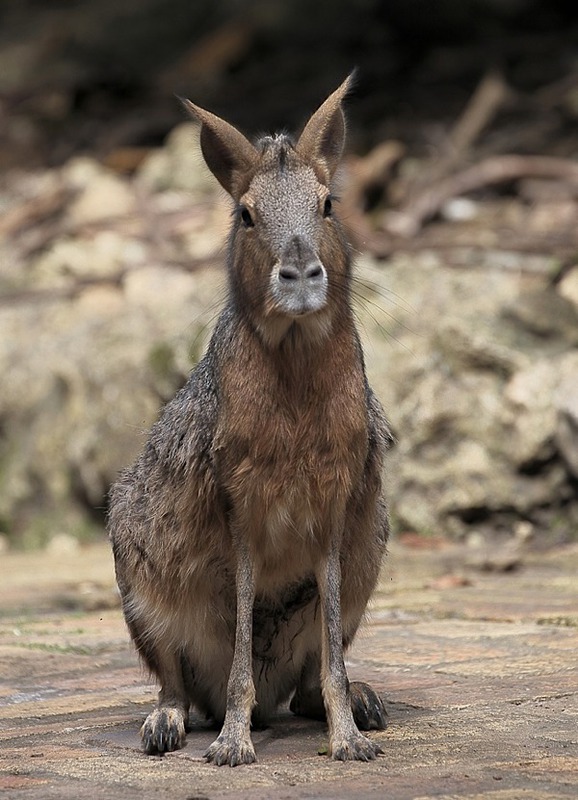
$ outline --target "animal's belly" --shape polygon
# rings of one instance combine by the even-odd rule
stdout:
[[[331,538],[340,535],[349,501],[361,483],[367,447],[365,432],[361,430],[349,433],[341,443],[319,427],[312,439],[301,435],[280,440],[279,436],[245,444],[245,456],[235,463],[229,462],[223,472],[225,486],[232,503],[234,517],[240,533],[249,543],[254,559],[258,590],[268,591],[316,572],[320,562],[329,549]]]
[[[285,587],[315,573],[316,567],[327,550],[332,526],[331,513],[327,505],[317,502],[303,489],[283,496],[266,505],[259,504],[260,510],[251,516],[257,522],[252,532],[254,561],[256,569],[257,590],[274,596]]]

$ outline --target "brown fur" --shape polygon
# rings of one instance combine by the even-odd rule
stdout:
[[[205,757],[218,764],[249,763],[255,758],[250,736],[250,719],[261,723],[293,695],[292,710],[315,717],[326,711],[330,732],[330,752],[335,759],[373,759],[380,749],[357,730],[385,726],[385,711],[379,697],[366,684],[348,684],[342,653],[353,639],[375,584],[387,537],[387,518],[381,491],[381,469],[390,434],[379,405],[368,386],[349,298],[350,256],[338,222],[328,210],[329,183],[343,149],[344,123],[341,103],[349,85],[347,81],[315,112],[295,147],[287,137],[265,138],[255,148],[236,129],[208,112],[188,104],[202,124],[201,141],[207,164],[238,205],[229,252],[229,301],[220,318],[207,351],[187,383],[163,411],[138,462],[121,476],[111,493],[109,527],[126,621],[139,653],[161,684],[158,706],[143,724],[142,735],[146,752],[163,752],[183,745],[190,704],[224,726]]]

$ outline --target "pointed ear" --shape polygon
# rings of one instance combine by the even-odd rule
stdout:
[[[235,200],[239,199],[246,189],[246,177],[258,159],[257,152],[253,145],[236,128],[217,116],[197,106],[188,100],[182,99],[184,106],[201,124],[200,142],[203,156],[210,170],[222,186]]]
[[[296,147],[297,151],[303,158],[319,168],[329,182],[342,156],[345,139],[345,119],[342,107],[342,102],[353,84],[353,72],[346,79],[325,101],[309,120],[300,137]]]

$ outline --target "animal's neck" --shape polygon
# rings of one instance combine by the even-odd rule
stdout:
[[[273,345],[266,341],[243,314],[237,318],[237,333],[235,337],[240,347],[235,360],[238,372],[248,370],[258,376],[268,390],[279,391],[295,400],[304,398],[313,394],[319,399],[323,395],[339,391],[338,387],[348,384],[350,377],[364,370],[352,314],[348,312],[333,320],[329,334],[323,337],[311,337],[294,322],[288,329],[283,337]],[[239,359],[241,351],[244,355]]]
[[[328,309],[297,319],[292,319],[282,315],[265,317],[249,315],[237,306],[235,312],[241,328],[255,337],[264,351],[274,359],[279,358],[287,363],[314,364],[332,349],[336,340],[349,337],[356,338],[353,316],[348,306],[338,315]]]
[[[353,315],[348,303],[343,304],[342,308],[337,309],[333,305],[311,314],[298,318],[293,318],[273,312],[268,313],[249,308],[237,298],[235,292],[231,292],[229,305],[241,328],[253,333],[263,347],[273,355],[281,353],[288,358],[314,358],[318,353],[326,351],[336,336],[340,336],[345,332],[356,338]]]

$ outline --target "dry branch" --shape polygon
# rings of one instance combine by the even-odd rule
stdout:
[[[483,131],[491,122],[499,110],[512,94],[500,73],[495,70],[490,70],[482,79],[450,134],[448,162],[454,164],[468,152]]]
[[[492,69],[485,74],[449,133],[442,147],[442,152],[436,154],[435,159],[425,164],[418,174],[405,185],[399,188],[399,195],[409,200],[422,194],[424,189],[444,178],[467,160],[470,152],[483,130],[489,126],[502,106],[512,97],[512,93],[500,73]]]
[[[14,235],[24,228],[33,226],[47,219],[64,210],[73,193],[70,189],[61,186],[51,191],[30,199],[15,208],[8,211],[0,218],[0,235],[7,236]]]
[[[526,178],[537,178],[556,179],[578,186],[578,163],[572,160],[554,157],[542,156],[507,155],[491,157],[479,163],[453,175],[426,189],[399,211],[386,213],[384,221],[385,230],[392,234],[408,237],[416,235],[426,222],[438,213],[447,201],[455,197],[490,186]]]
[[[385,141],[377,146],[362,158],[350,157],[347,164],[348,170],[347,191],[342,198],[340,216],[347,226],[355,245],[361,249],[367,250],[377,256],[387,255],[391,249],[391,238],[382,232],[377,232],[371,227],[367,214],[368,197],[374,190],[383,191],[391,177],[393,169],[405,153],[405,147],[398,141]]]

